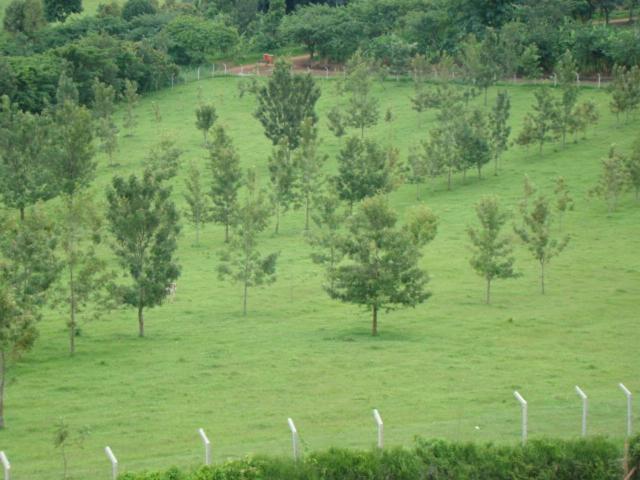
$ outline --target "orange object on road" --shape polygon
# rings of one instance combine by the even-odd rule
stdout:
[[[273,64],[273,55],[271,55],[266,53],[264,54],[263,55],[263,61],[268,64]]]

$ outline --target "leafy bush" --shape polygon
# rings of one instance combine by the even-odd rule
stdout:
[[[599,437],[586,440],[555,441],[549,440],[532,441],[524,447],[518,446],[498,446],[491,444],[454,443],[438,440],[418,440],[415,448],[411,450],[397,448],[383,451],[355,451],[335,448],[321,453],[312,454],[299,462],[281,458],[257,457],[207,467],[188,473],[173,468],[163,473],[125,474],[119,480],[424,480],[514,480],[612,480],[622,478],[622,451],[612,442]],[[640,462],[640,436],[630,446],[630,457],[633,462]]]
[[[151,0],[127,0],[123,7],[122,12],[122,16],[125,20],[129,21],[138,16],[150,14],[154,14],[157,12],[157,8],[156,4]]]

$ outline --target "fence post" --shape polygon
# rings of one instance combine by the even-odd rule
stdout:
[[[10,480],[10,476],[11,466],[9,461],[4,451],[0,451],[0,462],[2,463],[4,472],[4,480]]]
[[[528,405],[526,400],[522,397],[518,391],[514,391],[514,396],[521,405],[522,419],[522,444],[525,445],[527,441],[528,415]]]
[[[112,480],[117,480],[118,474],[118,461],[114,454],[109,446],[108,446],[106,447],[105,448],[105,452],[111,463],[112,467]]]
[[[557,75],[554,73],[553,77],[554,81],[554,87],[557,87]]]
[[[580,75],[577,71],[576,73],[576,80],[577,86],[580,86]]]
[[[198,431],[198,432],[204,444],[205,448],[205,465],[211,465],[211,444],[206,434],[202,428],[201,427]]]
[[[202,67],[198,67],[197,72],[197,79],[199,82],[200,78],[200,68]]]
[[[382,449],[384,444],[383,439],[384,427],[382,419],[377,409],[374,409],[373,412],[374,419],[376,423],[377,427],[377,445],[379,449]]]
[[[224,73],[226,76],[227,72],[227,65],[225,64],[223,64],[224,68]]]
[[[215,77],[215,64],[216,63],[212,64],[212,77]]]
[[[173,74],[172,73],[171,80],[171,87],[173,90],[174,86],[174,79],[175,75]]]
[[[577,394],[581,397],[583,406],[582,413],[582,436],[586,438],[587,432],[587,425],[588,403],[588,397],[580,387],[576,385],[575,388]]]
[[[293,457],[296,462],[299,458],[299,437],[298,432],[292,419],[293,418],[288,418],[288,423],[292,436],[292,441]]]
[[[329,77],[329,67],[325,67],[325,78],[328,79]]]
[[[632,396],[631,392],[627,389],[625,385],[619,382],[619,387],[624,393],[627,399],[627,437],[632,437]]]
[[[598,73],[598,89],[602,88],[601,87],[601,75],[602,74]]]

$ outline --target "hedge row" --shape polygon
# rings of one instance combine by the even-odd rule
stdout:
[[[587,440],[532,440],[525,446],[499,446],[491,444],[455,443],[438,440],[417,440],[414,449],[393,449],[382,451],[359,451],[336,449],[308,455],[302,461],[296,462],[287,459],[270,457],[255,457],[202,468],[192,472],[185,472],[173,467],[165,472],[127,474],[119,476],[120,480],[423,480],[578,480],[621,480],[623,476],[623,452],[621,446],[605,438],[591,438]],[[640,463],[640,435],[630,443],[630,465]]]

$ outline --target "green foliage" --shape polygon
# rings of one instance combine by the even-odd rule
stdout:
[[[160,141],[151,148],[145,162],[145,168],[151,171],[159,181],[169,180],[175,177],[178,173],[180,169],[180,158],[183,154],[183,150],[176,146],[176,139],[169,135],[161,135]]]
[[[627,188],[630,182],[630,174],[627,165],[626,157],[618,151],[614,145],[610,149],[608,156],[602,160],[602,169],[601,174],[596,185],[589,193],[593,196],[597,196],[604,199],[607,203],[609,213],[615,211],[617,207],[618,199]]]
[[[318,152],[320,143],[317,128],[313,123],[311,119],[305,119],[302,125],[300,145],[293,155],[293,160],[296,172],[298,178],[297,185],[300,191],[300,197],[303,203],[305,211],[305,231],[309,231],[309,222],[312,199],[319,194],[323,184],[322,173],[322,167],[328,157]]]
[[[274,283],[276,279],[276,264],[279,253],[273,253],[262,256],[258,249],[258,237],[266,228],[271,215],[269,203],[264,197],[263,192],[258,190],[254,173],[249,171],[247,175],[247,192],[243,204],[238,208],[236,221],[233,227],[233,233],[227,249],[220,253],[220,262],[218,266],[219,279],[228,279],[243,286],[243,315],[247,315],[248,288]]]
[[[373,126],[377,124],[379,119],[379,104],[378,100],[372,93],[372,76],[370,70],[371,66],[362,56],[360,52],[357,52],[348,64],[348,72],[344,86],[344,90],[348,96],[345,108],[345,125],[361,130],[361,136],[363,139],[365,129]]]
[[[502,154],[506,152],[509,146],[509,137],[511,133],[511,128],[508,124],[511,110],[511,104],[509,95],[507,91],[502,91],[497,94],[496,102],[489,115],[489,133],[495,165],[495,174],[498,175],[499,160]]]
[[[162,35],[166,38],[169,55],[178,65],[197,65],[210,61],[216,56],[230,53],[239,41],[238,31],[217,20],[213,21],[194,16],[181,15],[175,18],[169,22],[163,30]]]
[[[57,190],[53,181],[50,160],[54,151],[51,137],[50,118],[35,114],[25,113],[21,111],[4,96],[0,105],[0,194],[6,207],[18,209],[22,218],[24,218],[26,208],[39,202],[47,200],[56,195]]]
[[[542,88],[535,91],[534,95],[537,103],[533,106],[533,112],[527,113],[524,122],[523,128],[516,141],[517,144],[527,146],[533,143],[537,143],[541,153],[544,144],[553,139],[552,135],[554,127],[559,122],[559,114],[557,106],[548,88]]]
[[[48,54],[43,55],[15,56],[8,57],[8,63],[15,80],[14,86],[15,92],[12,101],[17,104],[20,109],[31,112],[40,112],[48,105],[55,103],[55,96],[58,80],[62,71],[62,66],[58,58]]]
[[[265,135],[276,145],[284,138],[292,149],[298,148],[302,124],[308,117],[315,124],[317,117],[315,110],[316,103],[320,96],[320,91],[314,79],[309,75],[294,75],[291,70],[291,65],[283,60],[277,60],[273,73],[266,85],[258,89],[257,94],[258,105],[255,115],[262,125],[265,131]]]
[[[238,192],[242,183],[242,174],[239,158],[235,150],[231,139],[222,126],[217,126],[214,131],[214,139],[210,146],[210,161],[209,166],[212,177],[212,181],[209,192],[213,204],[211,212],[212,221],[223,224],[225,228],[225,242],[229,242],[229,228],[235,224],[238,208]]]
[[[368,197],[372,197],[379,193],[388,193],[393,189],[392,172],[387,160],[387,156],[383,149],[374,141],[367,139],[361,139],[357,137],[350,137],[338,155],[338,173],[333,180],[338,196],[349,204],[351,210],[354,204]]]
[[[215,122],[217,118],[216,110],[214,105],[210,104],[206,104],[204,105],[200,105],[196,110],[196,127],[203,132],[204,141],[204,145],[207,146],[207,136],[209,131]]]
[[[624,66],[616,65],[613,70],[613,78],[609,88],[612,96],[611,103],[611,110],[619,118],[620,113],[625,113],[628,120],[630,113],[636,110],[640,104],[640,66],[637,65],[629,69],[625,68]]]
[[[498,39],[494,29],[488,29],[483,40],[479,42],[474,35],[469,36],[461,46],[462,56],[462,62],[468,78],[476,85],[484,91],[485,95],[484,103],[487,104],[487,92],[489,87],[494,84],[500,71],[498,45]]]
[[[332,298],[345,302],[360,305],[371,310],[372,316],[372,335],[376,336],[378,332],[378,312],[383,309],[389,311],[399,307],[414,306],[427,300],[430,295],[425,289],[428,278],[426,274],[418,265],[421,255],[420,249],[435,236],[436,222],[432,213],[424,207],[417,207],[425,210],[412,216],[411,221],[403,228],[396,228],[397,215],[389,206],[386,200],[382,195],[365,200],[353,217],[349,221],[348,233],[336,245],[343,260],[328,272],[331,283],[327,291]]]
[[[22,33],[31,37],[46,25],[46,22],[42,0],[13,0],[7,6],[4,13],[3,26],[5,31],[15,34]]]
[[[521,205],[522,224],[513,228],[540,266],[540,277],[541,293],[545,294],[545,268],[553,258],[560,254],[568,245],[570,237],[566,235],[556,239],[552,228],[554,217],[550,203],[547,197],[541,194],[536,197],[531,205],[529,205],[530,198],[535,192],[535,188],[525,178],[525,192],[524,199]]]
[[[313,262],[319,264],[324,265],[326,270],[329,281],[332,282],[332,277],[335,267],[342,258],[343,254],[339,251],[338,246],[342,226],[346,218],[346,214],[340,211],[340,200],[335,194],[329,193],[315,198],[314,205],[314,212],[311,217],[315,228],[309,232],[308,240],[310,244],[314,249],[311,255]]]
[[[124,4],[122,8],[122,16],[125,20],[130,21],[134,18],[138,16],[145,15],[154,15],[157,11],[157,3],[152,0],[127,0]]]
[[[45,13],[47,20],[51,22],[56,21],[64,22],[70,14],[79,13],[83,12],[82,0],[44,0]]]
[[[512,255],[513,243],[510,237],[501,236],[501,231],[509,218],[508,214],[501,209],[498,198],[494,196],[484,196],[476,205],[476,212],[481,228],[468,227],[467,232],[473,247],[473,253],[470,263],[474,270],[486,280],[486,304],[490,303],[491,284],[494,279],[503,279],[514,278],[518,276],[513,267],[516,258]]]
[[[279,234],[280,219],[282,214],[289,210],[293,206],[297,206],[298,198],[298,174],[296,166],[293,159],[291,149],[286,138],[283,138],[274,148],[268,162],[270,185],[271,190],[270,195],[275,211],[276,220],[275,227],[275,234]]]
[[[409,67],[416,45],[410,44],[396,34],[392,33],[376,37],[368,46],[366,50],[366,55],[379,62],[393,75],[401,75],[405,73]]]
[[[626,164],[630,186],[635,190],[635,194],[636,200],[640,200],[640,137],[633,142],[631,153],[626,158]]]
[[[89,430],[86,426],[81,428],[76,431],[72,430],[69,424],[67,424],[64,418],[60,418],[55,427],[53,443],[54,447],[60,450],[63,462],[63,479],[66,480],[68,478],[68,448],[83,448],[85,439],[89,434]]]
[[[207,198],[201,182],[201,172],[194,163],[191,163],[185,183],[186,190],[184,197],[188,207],[185,214],[188,221],[194,226],[196,233],[196,245],[199,245],[199,240],[200,230],[209,219],[209,206]]]
[[[130,131],[137,125],[137,119],[134,111],[139,99],[139,96],[137,92],[138,88],[137,82],[133,81],[125,80],[125,89],[123,95],[126,105],[126,111],[124,121],[124,127]]]
[[[132,175],[126,180],[118,176],[113,178],[112,186],[107,192],[108,211],[106,215],[113,238],[112,248],[122,268],[131,278],[133,284],[117,287],[118,300],[123,304],[137,307],[138,313],[139,337],[144,336],[144,308],[150,308],[161,304],[167,295],[167,287],[179,277],[180,269],[173,256],[177,247],[176,238],[180,230],[178,212],[170,197],[171,189],[163,185],[149,170],[145,170],[141,178]]]
[[[0,218],[1,233],[0,238],[0,429],[5,427],[4,410],[4,393],[7,369],[11,360],[18,358],[32,347],[38,335],[36,324],[41,317],[41,309],[46,299],[45,295],[59,274],[59,264],[55,255],[56,238],[52,224],[39,211],[35,211],[20,223],[5,217]]]

